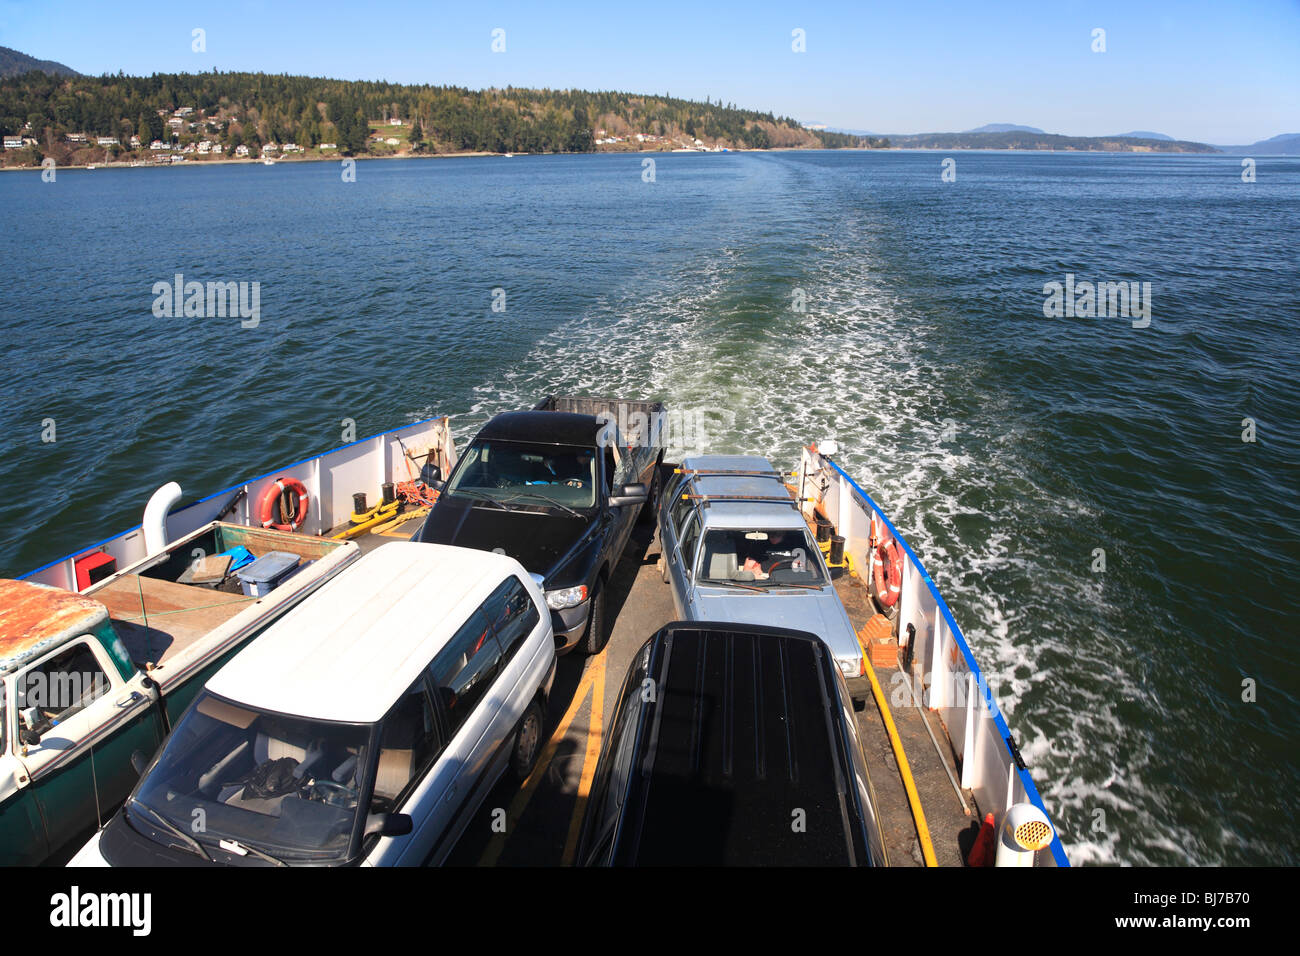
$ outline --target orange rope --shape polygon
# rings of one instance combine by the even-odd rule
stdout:
[[[431,506],[435,504],[438,497],[438,492],[431,489],[418,480],[414,480],[395,483],[395,494],[409,504],[417,506]]]

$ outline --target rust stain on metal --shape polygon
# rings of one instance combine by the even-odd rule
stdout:
[[[99,602],[65,590],[17,580],[0,579],[0,660],[16,657],[41,642],[62,633],[82,621],[97,619],[106,613]]]

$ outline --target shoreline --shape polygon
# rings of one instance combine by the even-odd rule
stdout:
[[[55,170],[124,169],[154,169],[191,168],[213,165],[266,165],[262,158],[225,158],[218,159],[187,160],[181,163],[162,163],[131,161],[122,161],[54,166]],[[339,162],[345,159],[363,160],[432,159],[478,157],[504,157],[504,154],[478,151],[462,151],[464,152],[421,154],[408,153],[382,156],[330,156],[296,157],[291,159],[275,158],[271,165],[325,162]],[[24,172],[41,171],[45,166],[0,166],[0,172]]]
[[[839,148],[775,147],[764,149],[729,147],[727,153],[825,152],[850,153],[914,152],[949,153],[985,152],[990,153],[1048,153],[1169,156],[1194,156],[1237,155],[1221,152],[1122,150],[1029,149],[986,147],[956,147],[950,148],[889,146],[885,147],[843,147]],[[463,158],[507,158],[505,153],[478,151],[460,151],[448,153],[403,153],[381,156],[328,156],[276,158],[271,165],[329,162],[340,162],[346,159],[361,161],[406,160],[429,160]],[[262,158],[223,158],[219,159],[189,160],[181,163],[117,162],[55,166],[55,170],[152,169],[191,168],[213,165],[266,165]],[[692,153],[713,155],[711,150],[630,150],[604,150],[587,153],[515,153],[512,157],[566,155],[680,155]],[[46,167],[30,166],[0,166],[0,172],[38,172]]]

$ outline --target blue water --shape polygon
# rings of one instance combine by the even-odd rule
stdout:
[[[453,413],[462,439],[489,415],[557,390],[659,397],[698,416],[709,450],[761,452],[792,463],[801,442],[836,437],[846,466],[892,515],[936,579],[990,679],[1075,863],[1300,863],[1297,747],[1300,422],[1300,161],[1259,157],[1257,182],[1241,183],[1239,159],[1212,156],[956,153],[956,182],[941,182],[941,153],[811,153],[657,155],[654,183],[643,182],[641,156],[580,156],[359,162],[353,184],[331,163],[61,172],[51,185],[34,173],[1,174],[0,341],[5,345],[0,574],[19,574],[137,522],[152,489],[175,478],[193,498],[338,444],[348,417],[360,436],[439,413]],[[1136,330],[1129,318],[1045,318],[1043,285],[1076,279],[1151,282],[1151,325]],[[153,283],[186,280],[260,282],[260,324],[249,329],[236,318],[155,318]],[[1242,441],[1244,418],[1255,421],[1256,442]]]

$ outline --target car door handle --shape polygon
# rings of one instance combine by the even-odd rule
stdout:
[[[116,706],[120,708],[128,706],[144,698],[139,692],[132,691],[132,692],[116,701]]]
[[[457,792],[457,786],[453,784],[447,791],[444,798],[444,802],[450,802],[455,796]]]

